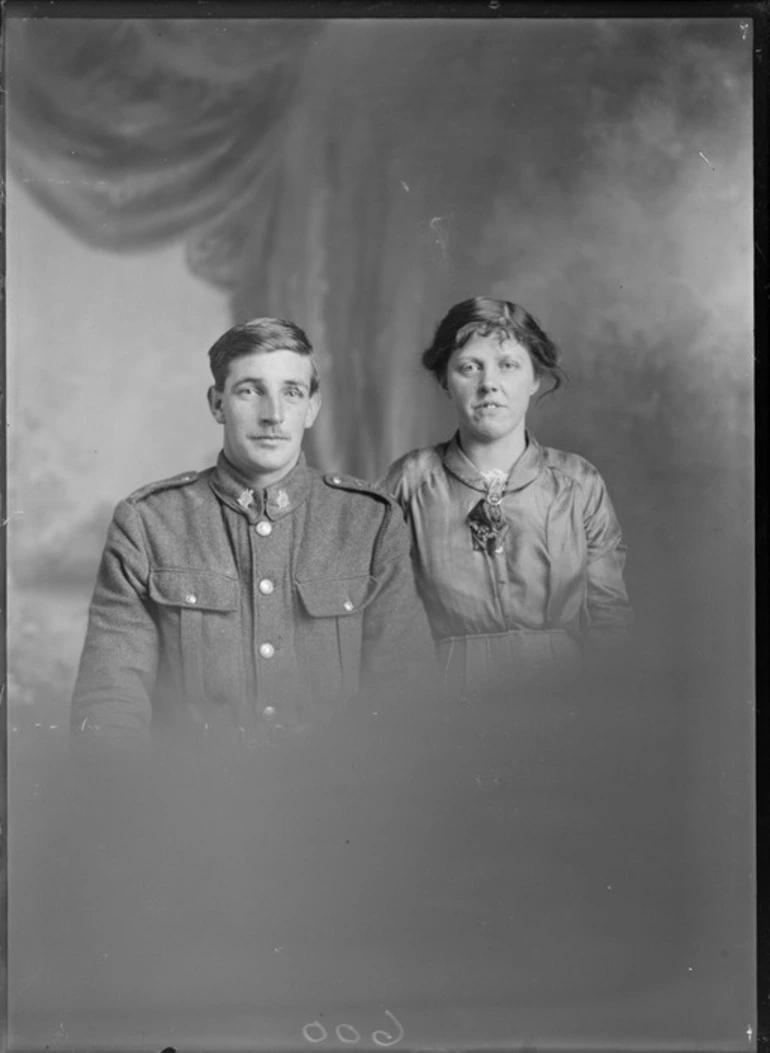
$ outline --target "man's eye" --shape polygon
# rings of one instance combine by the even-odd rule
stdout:
[[[287,395],[289,398],[296,399],[301,398],[303,393],[301,389],[296,388],[292,388],[287,391]]]

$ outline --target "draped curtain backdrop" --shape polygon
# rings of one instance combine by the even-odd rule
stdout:
[[[191,270],[228,293],[234,322],[265,314],[289,317],[305,327],[321,354],[325,408],[307,443],[312,463],[373,478],[406,449],[447,437],[453,425],[445,400],[419,369],[418,355],[447,306],[472,294],[490,294],[521,301],[562,346],[571,385],[534,411],[531,426],[542,441],[576,450],[595,462],[607,477],[632,547],[629,575],[637,607],[658,624],[664,609],[678,626],[700,613],[695,649],[717,645],[745,666],[750,581],[751,165],[751,26],[738,20],[255,20],[78,19],[12,20],[8,26],[9,162],[27,190],[78,237],[101,249],[134,253],[181,239]]]

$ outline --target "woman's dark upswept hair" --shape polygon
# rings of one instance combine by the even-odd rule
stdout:
[[[558,347],[544,332],[535,318],[521,306],[512,302],[485,297],[477,297],[455,304],[437,326],[431,346],[422,353],[422,364],[436,379],[441,386],[445,386],[448,362],[454,351],[465,346],[472,337],[496,336],[500,339],[511,338],[528,350],[536,378],[550,377],[551,385],[543,395],[554,391],[564,382],[565,374],[559,364],[560,352]]]
[[[313,347],[303,330],[293,323],[281,319],[265,317],[236,325],[223,334],[208,351],[210,366],[216,389],[223,391],[230,364],[235,359],[257,352],[267,352],[285,350],[297,353],[310,359],[312,370],[310,389],[311,396],[319,387],[318,365]]]

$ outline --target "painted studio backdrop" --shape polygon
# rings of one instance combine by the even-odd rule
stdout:
[[[266,314],[291,318],[305,329],[321,355],[324,407],[306,445],[311,464],[373,479],[406,450],[448,438],[453,424],[445,400],[418,364],[436,322],[456,300],[483,293],[522,302],[561,346],[570,383],[534,409],[530,427],[542,443],[576,451],[598,466],[608,484],[629,545],[628,582],[643,641],[674,688],[632,716],[640,755],[657,758],[649,831],[664,814],[675,826],[643,856],[654,869],[670,849],[674,879],[658,874],[661,911],[655,923],[669,942],[640,946],[650,971],[630,994],[665,987],[666,1008],[640,1002],[635,1026],[614,1007],[604,1033],[630,1040],[653,1014],[665,1038],[745,1049],[751,1024],[751,939],[752,279],[751,24],[738,20],[294,20],[30,19],[7,20],[9,473],[10,765],[64,730],[88,603],[109,516],[117,500],[145,482],[212,463],[221,439],[206,407],[207,348],[231,323]],[[53,981],[35,994],[36,957],[46,942],[42,927],[18,941],[12,992],[32,1021],[57,1004]],[[17,810],[33,809],[33,780],[18,772]],[[617,722],[606,727],[605,755],[626,732]],[[55,1024],[26,1032],[57,1047]],[[555,980],[546,1027],[559,1029]]]

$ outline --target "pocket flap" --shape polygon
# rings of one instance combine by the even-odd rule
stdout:
[[[186,568],[172,569],[155,569],[150,572],[149,587],[150,597],[157,603],[162,605],[214,611],[232,611],[238,609],[240,584],[238,580],[217,572]]]
[[[374,596],[376,583],[375,579],[368,575],[347,578],[327,579],[295,583],[308,614],[313,617],[335,617],[355,614],[364,608]]]

